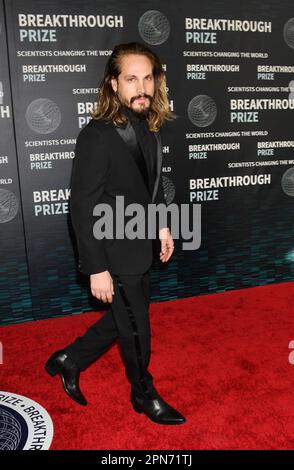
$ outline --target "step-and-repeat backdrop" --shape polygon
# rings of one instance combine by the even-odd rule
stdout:
[[[77,134],[90,118],[106,62],[116,44],[134,41],[143,42],[158,54],[166,72],[170,106],[178,116],[176,121],[167,123],[163,128],[163,177],[167,203],[201,205],[201,243],[197,249],[183,250],[182,242],[186,235],[180,233],[173,259],[166,265],[154,264],[151,274],[152,302],[294,280],[293,208],[294,198],[294,8],[293,0],[247,0],[198,0],[167,1],[71,0],[0,0],[0,239],[1,243],[0,288],[1,320],[4,324],[71,314],[102,307],[89,293],[89,278],[77,272],[77,254],[69,217],[70,177]]]

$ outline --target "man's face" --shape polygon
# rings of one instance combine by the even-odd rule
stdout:
[[[152,99],[154,95],[154,80],[151,61],[145,55],[130,54],[129,55],[123,56],[121,60],[121,72],[117,79],[112,79],[111,81],[113,89],[116,92],[121,103],[125,105],[141,115],[147,115],[151,106]]]

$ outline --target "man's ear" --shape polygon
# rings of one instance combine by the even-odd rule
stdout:
[[[115,93],[116,93],[117,89],[117,80],[114,78],[112,78],[111,81],[112,88]]]

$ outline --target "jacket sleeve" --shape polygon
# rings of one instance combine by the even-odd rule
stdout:
[[[158,204],[162,203],[166,206],[168,207],[168,206],[164,193],[163,177],[161,172],[160,176],[157,194],[156,199],[156,204]],[[167,223],[165,224],[160,222],[160,220],[159,219],[158,227],[158,231],[162,228],[166,228],[167,226],[170,230],[171,229],[170,216],[168,212],[167,215]]]
[[[155,200],[156,204],[164,204],[167,208],[167,202],[165,196],[163,180],[162,171],[162,167],[160,170],[160,175],[158,187],[156,196]],[[170,218],[169,213],[167,213],[167,223],[165,224],[159,220],[157,226],[157,235],[159,235],[159,230],[162,228],[166,228],[167,226],[170,230],[171,229]],[[162,145],[162,136],[161,129],[158,133],[159,140],[161,147]]]
[[[94,206],[99,203],[104,190],[107,179],[109,161],[107,152],[104,146],[102,137],[98,129],[85,126],[80,132],[77,138],[75,149],[75,157],[73,161],[70,188],[70,215],[74,231],[76,236],[79,259],[79,263],[78,267],[79,271],[85,274],[93,274],[108,270],[104,244],[104,239],[99,240],[94,237],[93,232],[93,227],[96,219],[93,215]]]

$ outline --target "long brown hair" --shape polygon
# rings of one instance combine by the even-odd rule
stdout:
[[[140,54],[146,56],[151,61],[152,65],[155,87],[154,94],[150,110],[147,119],[149,130],[153,132],[158,132],[165,120],[170,121],[178,117],[169,107],[169,102],[166,89],[166,76],[161,63],[157,55],[142,43],[134,42],[124,44],[120,44],[114,47],[113,51],[107,62],[104,73],[104,76],[99,85],[99,91],[97,96],[95,109],[89,113],[93,119],[102,119],[107,121],[111,121],[116,125],[125,125],[129,119],[120,111],[121,103],[118,97],[112,88],[111,79],[113,78],[117,79],[121,72],[120,63],[122,57],[131,54]]]

